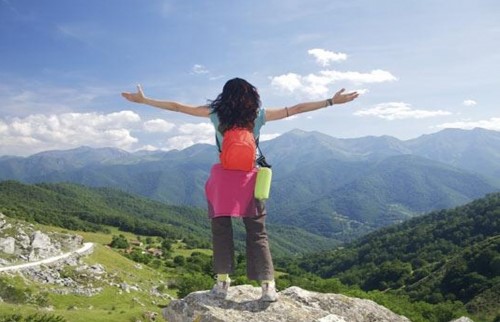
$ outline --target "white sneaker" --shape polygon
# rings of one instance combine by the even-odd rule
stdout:
[[[274,280],[270,281],[267,281],[262,283],[262,295],[260,299],[261,301],[268,302],[276,302],[278,299]]]
[[[225,281],[221,281],[217,280],[211,291],[211,294],[215,296],[216,298],[225,299],[227,296],[228,291],[231,281],[231,279],[229,278]]]

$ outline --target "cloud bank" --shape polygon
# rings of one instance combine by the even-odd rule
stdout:
[[[183,149],[193,144],[202,143],[214,144],[214,129],[210,123],[191,123],[175,124],[161,119],[143,120],[137,113],[127,110],[106,114],[94,112],[90,113],[67,113],[46,115],[40,114],[33,114],[23,118],[17,117],[4,119],[0,119],[0,155],[29,155],[48,150],[76,148],[83,145],[95,147],[113,147],[131,151],[142,149],[151,150],[160,150]],[[155,143],[151,144],[146,136],[155,135]]]
[[[410,106],[412,105],[402,102],[388,102],[386,103],[382,103],[368,109],[360,110],[354,113],[354,115],[364,117],[369,116],[389,120],[414,119],[419,119],[435,117],[440,116],[451,115],[452,113],[447,111],[441,110],[431,110],[415,109]]]
[[[447,128],[455,128],[464,129],[468,130],[476,128],[482,128],[491,130],[500,131],[500,117],[494,117],[485,120],[471,121],[461,121],[445,123],[438,125],[437,127],[442,129]]]
[[[466,99],[468,100],[464,100],[463,103],[464,106],[473,106],[477,105],[477,102],[476,101],[471,99]]]
[[[323,69],[315,73],[311,73],[304,75],[292,72],[285,74],[270,77],[271,85],[279,90],[289,93],[295,93],[313,99],[327,96],[332,93],[331,86],[340,82],[348,82],[358,86],[365,84],[388,82],[396,81],[397,79],[394,75],[387,71],[379,69],[374,69],[369,72],[347,71],[340,71],[332,69]],[[316,58],[316,62],[322,67],[327,67],[332,62],[337,62],[347,59],[347,55],[342,53],[337,53],[318,48],[307,51]]]
[[[315,57],[317,63],[324,67],[329,66],[331,62],[337,62],[342,61],[347,59],[347,55],[344,53],[338,53],[318,48],[314,48],[316,49],[312,49],[308,50],[308,54],[309,54]]]

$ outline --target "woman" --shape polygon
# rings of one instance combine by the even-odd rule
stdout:
[[[266,212],[263,203],[257,202],[253,196],[253,187],[257,170],[247,171],[224,170],[219,163],[212,167],[210,176],[206,185],[206,192],[211,221],[214,257],[214,270],[217,275],[217,281],[212,290],[213,294],[222,298],[226,298],[230,282],[229,274],[234,270],[234,249],[231,217],[242,217],[246,228],[247,275],[249,279],[260,281],[262,286],[262,295],[261,300],[272,302],[277,300],[274,278],[274,270],[265,225]],[[297,114],[312,111],[330,106],[334,104],[341,104],[352,101],[359,95],[355,92],[345,94],[343,88],[332,97],[321,101],[301,103],[290,107],[267,109],[261,108],[260,97],[256,88],[246,81],[237,77],[226,82],[221,93],[209,105],[195,106],[169,101],[155,100],[145,96],[139,84],[136,93],[122,93],[123,97],[133,102],[140,103],[167,110],[184,113],[190,115],[210,118],[215,127],[217,141],[221,146],[224,132],[235,127],[246,128],[253,132],[255,139],[259,138],[261,128],[266,122],[279,120]]]

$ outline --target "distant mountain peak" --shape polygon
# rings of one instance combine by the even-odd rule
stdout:
[[[48,155],[56,156],[73,154],[88,153],[101,152],[121,154],[130,154],[125,150],[113,147],[96,147],[84,146],[80,146],[75,148],[64,150],[49,150],[37,153],[31,156],[50,156]]]
[[[305,136],[309,136],[313,134],[314,133],[318,133],[320,132],[312,131],[307,131],[300,129],[296,128],[290,131],[285,133],[284,135],[291,135],[304,137]]]
[[[284,140],[295,139],[301,140],[306,139],[313,139],[325,142],[343,140],[331,136],[327,134],[317,131],[307,131],[299,129],[294,129],[288,132],[287,132],[282,135],[271,141],[276,141],[284,139]]]

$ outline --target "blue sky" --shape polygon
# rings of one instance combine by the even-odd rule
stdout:
[[[132,151],[143,149],[181,149],[196,143],[213,143],[213,130],[207,119],[189,117],[127,102],[119,94],[123,91],[133,91],[139,82],[148,96],[194,104],[203,104],[217,96],[226,80],[235,77],[245,78],[259,89],[264,107],[289,106],[303,101],[325,99],[342,87],[363,93],[355,102],[267,124],[263,129],[263,138],[269,139],[295,128],[318,131],[340,138],[389,135],[406,140],[449,127],[466,128],[482,127],[500,131],[499,93],[500,75],[500,2],[492,0],[434,0],[380,1],[364,0],[339,1],[331,0],[178,1],[168,0],[48,1],[0,0],[0,155],[28,155],[49,149],[66,149],[86,145],[96,147],[110,146]]]

